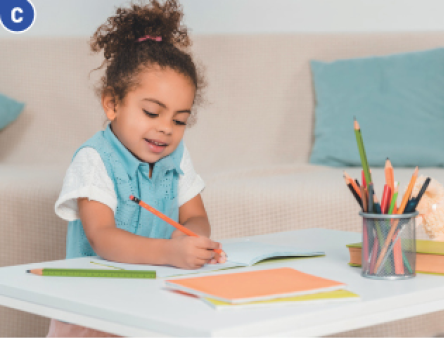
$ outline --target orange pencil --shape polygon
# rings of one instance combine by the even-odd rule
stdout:
[[[395,184],[394,179],[394,171],[391,163],[389,159],[390,158],[387,158],[385,166],[385,172],[386,182],[387,184],[390,188],[391,195],[393,195],[394,193]],[[391,196],[389,197],[391,201]],[[388,203],[390,204],[390,200]]]
[[[381,210],[382,214],[387,214],[390,206],[391,196],[391,189],[389,185],[387,184],[384,185],[382,200],[381,201]]]
[[[344,175],[347,181],[352,185],[353,189],[356,193],[361,199],[362,201],[362,198],[360,190],[356,183],[354,179],[352,179],[344,170]]]
[[[189,229],[183,226],[159,211],[153,208],[144,202],[137,198],[132,195],[131,194],[130,199],[131,200],[138,204],[138,205],[143,207],[158,217],[162,219],[177,229],[190,236],[199,237],[198,235]],[[220,254],[222,253],[222,249],[215,249],[214,251]]]
[[[387,251],[388,247],[391,242],[398,223],[397,219],[391,226],[390,230],[388,234],[383,247],[376,263],[375,270],[376,271],[378,271],[378,269]],[[404,195],[400,206],[398,210],[397,214],[401,214],[403,213],[408,201],[409,197],[411,194],[417,178],[418,174],[418,167],[416,167],[414,173],[408,186],[407,190]]]

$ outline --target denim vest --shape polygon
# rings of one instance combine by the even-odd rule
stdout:
[[[153,169],[151,178],[149,178],[149,164],[138,160],[116,137],[108,124],[106,129],[97,133],[77,149],[73,157],[74,158],[78,151],[85,147],[94,148],[100,155],[109,176],[113,182],[117,200],[117,207],[114,215],[116,227],[138,235],[151,238],[170,238],[174,228],[164,221],[130,200],[128,196],[133,195],[169,217],[178,222],[179,211],[178,204],[178,184],[179,174],[183,175],[180,165],[182,159],[184,146],[182,140],[173,153],[156,162]],[[81,220],[77,220],[68,222],[68,228],[66,246],[66,258],[72,258],[97,255],[93,250],[85,234]]]

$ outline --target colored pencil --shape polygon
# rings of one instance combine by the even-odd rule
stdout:
[[[367,186],[365,176],[364,170],[361,171],[362,180],[364,188],[368,187]]]
[[[190,236],[199,237],[197,234],[165,215],[159,211],[150,206],[136,197],[135,198],[132,194],[129,199],[131,200],[140,206],[143,207],[158,217],[162,219],[177,229]],[[215,249],[214,251],[220,254],[222,253],[222,249]]]
[[[402,251],[401,241],[399,239],[395,244],[394,248],[393,249],[394,263],[395,271],[396,274],[404,274],[404,267],[402,263],[402,259],[406,257]],[[392,214],[395,209],[395,207],[398,195],[398,190],[399,182],[396,182],[393,194],[391,199],[390,206],[388,212],[388,214]]]
[[[374,193],[373,188],[373,183],[369,183],[371,184],[368,184],[368,213],[374,213],[374,201],[373,197]]]
[[[362,207],[362,203],[361,199],[358,195],[357,193],[348,179],[344,177],[346,184],[353,195],[360,206]]]
[[[427,190],[428,186],[429,185],[431,180],[430,177],[427,177],[417,196],[414,198],[419,202],[426,190]]]
[[[389,209],[390,203],[391,189],[389,185],[387,184],[384,185],[383,195],[381,201],[381,213],[383,214],[387,214]]]
[[[374,241],[373,246],[371,253],[371,258],[369,266],[369,271],[372,272],[374,271],[375,262],[376,260],[379,243],[378,238],[376,237],[374,237]]]
[[[411,207],[407,210],[407,213],[410,212],[414,212],[422,197],[425,192],[426,191],[431,180],[429,177],[425,180],[425,181],[418,194],[415,198],[412,199]],[[407,207],[405,208],[407,209]]]
[[[394,179],[394,172],[393,167],[389,159],[390,158],[387,158],[385,166],[385,171],[386,181],[390,188],[391,194],[395,193],[394,192],[394,188],[395,184]],[[390,198],[391,200],[391,195]]]
[[[354,180],[344,171],[344,177],[348,180],[348,184],[349,183],[352,185],[353,189],[359,197],[360,199],[361,197],[360,190],[358,186]]]
[[[389,246],[393,239],[393,236],[397,228],[398,220],[396,220],[391,226],[390,230],[385,241],[380,254],[377,260],[375,267],[375,271],[378,271],[380,265],[384,257],[387,252]],[[418,175],[418,167],[416,167],[409,184],[406,192],[403,197],[402,201],[397,213],[401,214],[403,213],[407,203],[410,195],[412,191]]]
[[[374,222],[377,235],[379,239],[379,244],[382,250],[382,244],[384,240],[383,231],[382,233],[381,226],[381,222],[375,218]],[[375,213],[378,214],[382,214],[381,207],[377,198],[377,196],[374,192],[372,193],[373,197],[373,208]],[[389,273],[391,272],[391,267],[387,264],[386,263],[385,268],[386,272]],[[373,192],[373,184],[372,182],[369,186],[370,186],[372,190]]]
[[[398,214],[402,214],[405,208],[411,194],[417,178],[418,174],[418,167],[416,167],[409,184],[406,192],[403,197],[401,204],[398,211]]]
[[[368,245],[369,243],[369,236],[368,231],[369,231],[366,218],[363,218],[363,242],[366,243],[364,247],[364,261],[368,263],[369,251]],[[367,212],[367,195],[366,190],[364,186],[360,186],[360,190],[362,198],[362,209],[364,213]]]
[[[404,274],[404,266],[401,261],[404,261],[404,263],[407,267],[411,274],[412,270],[408,261],[405,255],[402,251],[401,241],[399,239],[395,244],[393,249],[394,253],[395,273],[398,274]],[[395,182],[395,189],[393,195],[392,193],[392,197],[388,214],[395,214],[397,209],[396,207],[398,194],[399,182]],[[392,222],[394,221],[393,219]]]
[[[367,196],[366,189],[362,186],[361,185],[360,190],[362,198],[361,201],[362,199],[362,206],[363,212],[367,212]]]
[[[395,209],[396,202],[398,195],[398,190],[399,182],[397,182],[394,189],[394,193],[392,197],[390,207],[388,213],[389,214],[393,214]]]
[[[367,159],[361,132],[360,127],[356,119],[355,117],[354,122],[354,126],[355,134],[362,165],[364,171],[366,182],[367,186],[368,185],[373,182],[372,181]]]
[[[381,214],[382,213],[381,206],[378,201],[376,194],[373,194],[374,204],[374,209],[377,214]]]

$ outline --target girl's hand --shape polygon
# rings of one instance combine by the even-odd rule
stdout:
[[[226,254],[223,250],[221,254],[217,253],[215,253],[215,257],[208,262],[210,264],[222,263],[222,264],[226,262],[227,255]],[[189,236],[177,229],[175,230],[174,230],[171,236],[171,239],[183,236]]]
[[[172,234],[171,239],[171,244],[167,259],[168,259],[169,264],[184,269],[197,269],[210,262],[213,260],[220,260],[214,250],[222,247],[219,242],[215,242],[208,238],[203,236],[196,237],[187,235],[183,236],[179,234]]]

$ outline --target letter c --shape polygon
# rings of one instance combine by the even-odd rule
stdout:
[[[17,7],[14,7],[11,13],[11,18],[14,23],[19,23],[23,21],[23,17],[17,18],[16,13],[18,12],[22,14],[23,14],[23,10],[21,8]]]

